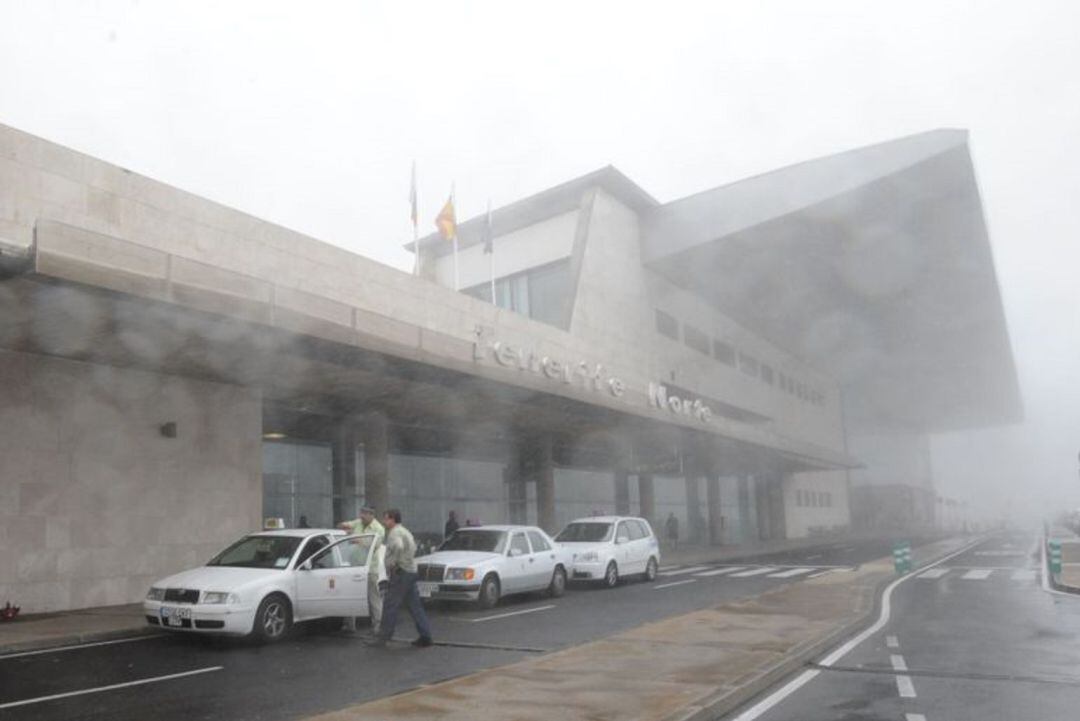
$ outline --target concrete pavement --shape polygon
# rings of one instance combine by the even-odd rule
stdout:
[[[685,721],[719,715],[746,701],[858,627],[872,611],[878,589],[895,576],[891,558],[883,558],[847,572],[831,572],[755,596],[651,623],[590,643],[314,717],[318,721],[348,721],[373,718],[406,718],[411,719],[548,721],[557,706],[561,720],[646,719]],[[966,542],[955,538],[915,549],[916,564],[956,551]]]

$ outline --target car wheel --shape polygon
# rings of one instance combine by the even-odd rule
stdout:
[[[658,565],[655,557],[650,557],[649,561],[648,561],[645,573],[645,579],[650,582],[655,581],[658,571]]]
[[[618,584],[619,578],[617,566],[615,561],[610,561],[606,569],[602,584],[608,588],[613,588]]]
[[[555,598],[563,596],[565,592],[567,581],[566,570],[560,566],[555,569],[550,583],[548,588],[548,592],[550,596]]]
[[[493,573],[484,578],[479,592],[478,605],[484,609],[489,609],[493,607],[498,603],[500,596],[500,586],[498,578]]]
[[[256,612],[253,630],[253,635],[261,641],[270,643],[278,641],[285,636],[292,624],[292,616],[291,609],[288,599],[281,594],[274,593],[268,596],[262,600]]]

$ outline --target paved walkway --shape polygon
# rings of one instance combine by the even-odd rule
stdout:
[[[1055,525],[1050,528],[1049,538],[1060,542],[1062,551],[1062,570],[1060,574],[1056,574],[1054,581],[1065,590],[1080,593],[1080,538],[1072,531],[1064,527]]]
[[[560,721],[612,720],[685,721],[714,717],[729,711],[801,666],[805,661],[838,642],[871,615],[878,589],[895,575],[890,557],[867,564],[852,572],[829,574],[772,590],[759,596],[655,622],[591,643],[315,717],[315,721],[350,721],[375,718],[452,721],[549,721],[556,707]],[[969,539],[950,539],[914,549],[915,565],[943,556],[967,544]]]

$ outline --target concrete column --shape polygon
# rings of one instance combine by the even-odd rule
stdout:
[[[692,542],[704,542],[703,533],[703,524],[704,520],[701,507],[699,476],[700,472],[697,461],[691,458],[684,461],[684,477],[686,492],[687,524],[686,537]]]
[[[356,419],[347,417],[339,420],[331,443],[332,465],[331,471],[332,483],[332,523],[336,524],[345,520],[350,520],[355,517],[355,509],[348,507],[348,496],[357,491],[358,468],[356,460],[359,436]]]
[[[640,510],[640,515],[648,521],[653,527],[654,531],[659,537],[662,532],[657,528],[656,521],[655,495],[654,480],[652,474],[638,474],[637,478],[638,482]]]
[[[723,520],[721,503],[720,484],[719,476],[714,472],[709,472],[706,478],[707,517],[708,541],[711,545],[721,545],[723,536]]]
[[[550,434],[545,434],[540,437],[536,450],[536,471],[535,476],[538,525],[547,532],[553,534],[560,530],[555,528],[555,497],[552,440]]]
[[[771,539],[783,539],[787,537],[786,528],[786,516],[783,491],[786,474],[777,474],[769,479],[768,485],[769,489],[770,521]]]
[[[365,505],[375,508],[377,513],[381,513],[388,508],[390,496],[389,479],[389,425],[385,416],[381,414],[374,414],[368,417],[363,429],[363,436],[365,467]]]
[[[737,481],[737,490],[739,525],[739,537],[740,543],[748,543],[754,540],[756,536],[755,530],[756,526],[755,520],[751,514],[750,482],[747,475],[739,475]]]
[[[771,516],[769,510],[769,499],[766,479],[762,476],[756,474],[753,480],[754,488],[754,497],[755,513],[757,521],[758,533],[759,540],[769,540],[771,537]]]
[[[508,512],[510,524],[527,524],[527,486],[522,467],[521,450],[518,444],[513,443],[503,472],[508,491]]]
[[[613,434],[612,443],[614,466],[614,489],[615,511],[616,515],[629,515],[630,510],[629,468],[633,462],[632,444],[625,436]]]

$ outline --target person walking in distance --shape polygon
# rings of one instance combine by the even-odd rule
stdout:
[[[666,521],[666,534],[673,548],[677,548],[679,533],[679,521],[672,511]]]
[[[383,647],[393,637],[399,610],[405,605],[417,629],[418,638],[413,641],[413,645],[419,647],[431,646],[433,642],[430,624],[423,607],[417,587],[417,570],[415,559],[416,543],[412,535],[402,523],[400,509],[389,509],[384,513],[383,524],[386,529],[385,562],[389,585],[383,608],[382,622],[378,633],[368,644],[372,646]]]
[[[444,529],[444,540],[446,540],[456,532],[460,527],[456,517],[456,512],[453,510],[449,510],[448,519],[445,524]]]

